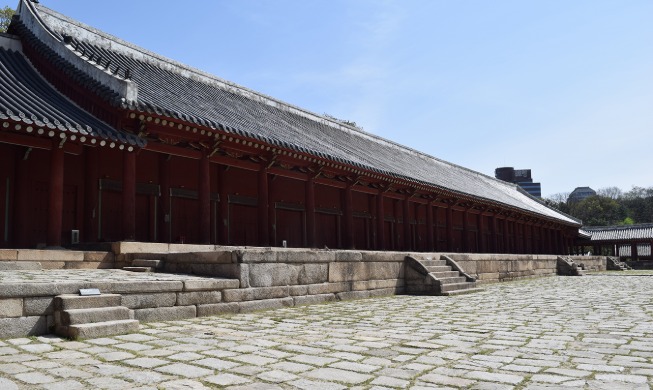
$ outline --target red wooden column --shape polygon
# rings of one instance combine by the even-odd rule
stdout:
[[[314,177],[312,176],[305,182],[305,198],[306,220],[306,230],[307,244],[310,249],[316,247],[316,243],[315,210],[315,188]]]
[[[491,250],[494,254],[498,252],[498,240],[497,225],[497,221],[496,214],[493,214],[491,218],[491,227],[490,225],[491,232]]]
[[[345,248],[352,249],[354,248],[354,231],[353,210],[352,187],[351,183],[346,186],[344,190],[344,229],[345,237],[344,244]]]
[[[469,240],[469,222],[468,220],[469,216],[469,212],[466,208],[463,212],[463,222],[462,243],[462,252],[466,252],[465,253],[469,252],[470,245]]]
[[[123,152],[123,191],[122,195],[123,227],[123,236],[124,240],[135,240],[136,216],[136,207],[135,203],[136,189],[136,153],[132,152]]]
[[[510,242],[509,238],[508,229],[508,222],[507,218],[506,218],[502,220],[503,230],[503,247],[504,245],[503,253],[511,253],[511,250],[509,242]]]
[[[208,244],[211,240],[211,214],[210,191],[211,186],[210,173],[210,162],[206,151],[204,151],[199,161],[198,199],[199,217],[199,238],[201,244]]]
[[[409,200],[412,195],[406,195],[403,201],[403,219],[404,225],[403,223],[404,233],[404,250],[410,251],[412,247],[411,231],[410,210]]]
[[[269,219],[269,190],[268,175],[266,167],[262,167],[258,173],[258,218],[259,242],[261,246],[270,246],[269,231],[270,226]]]
[[[377,226],[376,225],[377,232],[376,236],[377,240],[376,246],[378,250],[386,250],[385,239],[385,222],[384,218],[385,214],[384,205],[383,195],[384,191],[379,189],[376,199],[376,218]]]
[[[427,251],[431,252],[435,251],[434,238],[434,218],[433,205],[431,201],[426,204],[427,210]]]
[[[637,260],[638,258],[638,252],[637,243],[633,242],[631,245],[631,260]]]
[[[62,225],[63,203],[64,171],[64,151],[57,142],[53,142],[50,158],[49,196],[48,220],[47,229],[47,246],[52,247],[60,247],[62,243]]]
[[[315,187],[314,176],[310,176],[305,185],[305,195],[306,229],[306,238],[308,247],[313,248],[317,247],[316,240],[316,231],[315,198]]]
[[[485,219],[482,212],[478,214],[477,221],[477,226],[478,248],[478,253],[487,253],[486,236],[485,232],[486,230],[485,223]]]
[[[229,197],[226,185],[226,174],[227,166],[218,166],[218,180],[220,203],[220,207],[219,216],[220,220],[218,224],[219,228],[219,243],[225,245],[229,245]]]
[[[170,179],[169,168],[171,156],[163,154],[159,155],[159,176],[161,204],[162,215],[159,215],[159,231],[161,232],[159,240],[163,242],[170,242],[171,229],[170,224]]]
[[[84,212],[84,229],[83,233],[84,241],[89,242],[96,242],[98,239],[98,211],[97,207],[99,198],[99,155],[96,148],[84,147],[85,161],[85,178],[84,183],[85,187]]]
[[[453,217],[452,212],[453,214],[452,205],[448,204],[446,211],[446,231],[447,251],[451,252],[454,250],[453,235]]]

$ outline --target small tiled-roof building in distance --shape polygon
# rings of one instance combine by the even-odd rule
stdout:
[[[3,73],[0,102],[0,231],[0,244],[5,247],[70,246],[73,229],[79,232],[81,243],[127,240],[241,245],[392,250],[516,253],[569,253],[581,222],[548,207],[516,186],[444,161],[248,89],[158,55],[97,30],[28,0],[21,0],[7,35],[0,37],[0,69]]]
[[[653,223],[642,224],[611,226],[589,227],[583,227],[581,232],[585,239],[579,241],[578,245],[593,247],[593,254],[603,254],[616,256],[633,260],[644,259],[652,259],[653,237]]]

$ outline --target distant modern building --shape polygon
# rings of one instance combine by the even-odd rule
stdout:
[[[501,180],[519,185],[523,189],[531,195],[537,197],[541,197],[541,183],[534,183],[532,178],[530,169],[520,169],[516,170],[512,167],[502,167],[495,170],[495,177]]]
[[[577,202],[587,198],[591,196],[595,196],[597,195],[596,191],[595,191],[589,187],[576,187],[569,196],[568,198],[568,202]]]

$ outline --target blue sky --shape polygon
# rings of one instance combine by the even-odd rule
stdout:
[[[163,55],[311,111],[353,121],[371,132],[453,163],[493,176],[496,167],[531,168],[534,179],[541,182],[543,195],[572,191],[577,186],[603,187],[616,186],[628,191],[633,185],[653,187],[653,2],[649,0],[542,0],[538,1],[478,0],[329,0],[135,1],[41,0],[42,4],[78,20]],[[17,4],[0,0],[0,6]]]

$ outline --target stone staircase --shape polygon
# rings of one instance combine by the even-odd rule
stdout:
[[[136,332],[139,328],[139,320],[134,320],[131,310],[121,305],[121,296],[117,294],[106,294],[90,296],[71,295],[56,295],[54,302],[54,317],[55,333],[60,336],[67,337],[71,339],[84,339]]]
[[[474,278],[467,274],[456,264],[454,260],[446,256],[441,256],[436,260],[429,258],[419,259],[412,256],[406,256],[407,265],[408,265],[405,278],[406,282],[406,289],[407,293],[433,295],[455,295],[466,294],[481,291],[482,289],[476,287],[476,282]]]
[[[122,268],[124,270],[134,272],[156,272],[156,270],[161,269],[163,265],[163,261],[159,259],[133,259],[131,266],[127,266]]]
[[[634,269],[624,262],[620,261],[618,257],[607,257],[607,270],[611,270],[622,271],[631,270]]]
[[[558,256],[557,259],[556,269],[558,275],[567,276],[581,276],[585,275],[585,268],[583,264],[579,264],[574,262],[572,258],[568,256]]]

